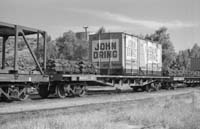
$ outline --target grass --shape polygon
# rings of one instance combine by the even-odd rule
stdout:
[[[81,111],[69,114],[59,113],[55,115],[49,116],[47,115],[51,112],[42,115],[38,117],[30,117],[30,115],[28,119],[17,119],[13,121],[8,121],[0,125],[0,129],[127,129],[131,128],[133,129],[136,125],[140,125],[141,127],[145,127],[145,129],[154,129],[158,128],[169,129],[200,129],[200,110],[194,107],[192,103],[187,103],[192,98],[187,98],[187,102],[185,104],[184,99],[178,98],[167,98],[165,99],[156,99],[151,102],[143,102],[131,103],[124,105],[122,104],[118,106],[111,104],[105,108],[102,106],[98,109],[93,110],[92,108],[86,111],[82,112]]]

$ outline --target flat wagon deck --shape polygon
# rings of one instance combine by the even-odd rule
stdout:
[[[155,76],[129,76],[109,75],[99,75],[71,74],[53,74],[55,75],[50,75],[50,90],[53,86],[53,89],[57,89],[58,96],[62,98],[63,98],[67,95],[72,94],[83,95],[81,94],[85,93],[86,86],[109,86],[116,87],[116,89],[121,90],[119,89],[123,87],[123,85],[127,85],[131,87],[133,91],[137,91],[139,89],[145,90],[145,91],[149,92],[153,90],[157,91],[161,88],[170,89],[175,89],[179,84],[182,85],[192,86],[199,85],[200,83],[200,77],[185,77]]]

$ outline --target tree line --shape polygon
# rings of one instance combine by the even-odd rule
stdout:
[[[159,43],[162,45],[162,55],[163,71],[174,70],[182,70],[186,71],[190,70],[190,59],[193,58],[200,58],[200,48],[196,42],[191,49],[182,50],[176,53],[174,47],[173,43],[171,42],[170,35],[167,31],[167,28],[165,27],[161,27],[160,29],[156,30],[153,34],[147,35],[146,34],[145,39],[158,42]]]
[[[152,34],[148,34],[144,36],[143,35],[139,35],[139,37],[141,37],[147,40],[153,41],[161,44],[162,46],[162,55],[163,71],[166,71],[170,69],[183,70],[189,70],[190,68],[190,59],[193,58],[200,58],[200,47],[196,42],[191,49],[182,50],[176,53],[174,47],[174,46],[170,38],[170,34],[168,32],[166,27],[161,27],[153,33]],[[54,40],[52,40],[50,36],[47,36],[47,59],[56,59],[77,60],[88,60],[89,53],[89,44],[87,40],[76,38],[76,33],[70,30],[71,31],[65,32],[64,32],[62,36],[60,36]],[[34,38],[30,39],[31,45],[34,50],[35,53],[39,59],[40,60],[42,60],[42,56],[43,50],[42,44],[40,45],[39,50],[38,52],[36,49],[36,43],[34,39],[32,39]],[[13,49],[12,50],[13,45],[12,41],[8,41],[7,46],[7,47],[9,51],[6,51],[9,59],[10,61],[12,58],[10,53],[12,53]],[[18,44],[18,49],[19,51],[23,51],[26,47],[23,40],[20,40]],[[106,33],[106,28],[102,27],[95,33]],[[19,61],[25,60],[27,62],[31,62],[30,65],[33,62],[29,60],[31,59],[26,59],[28,56],[25,57],[25,59],[21,59]],[[2,44],[2,40],[0,38],[0,45]],[[21,62],[19,62],[19,64],[24,64]]]
[[[148,40],[159,43],[162,45],[162,55],[163,71],[166,71],[170,69],[181,70],[189,70],[190,68],[190,59],[193,58],[200,58],[200,47],[197,43],[190,49],[182,50],[178,52],[175,52],[174,46],[170,38],[170,34],[168,33],[168,29],[165,27],[161,27],[153,33],[152,34],[148,34],[144,36],[143,35],[139,35],[139,37],[141,37],[147,40]],[[63,35],[59,37],[55,40],[53,41],[49,41],[48,50],[48,58],[58,58],[72,60],[87,60],[88,58],[88,52],[89,46],[88,41],[78,39],[73,31],[70,31],[63,33]],[[106,31],[105,27],[101,27],[96,33],[105,33]]]

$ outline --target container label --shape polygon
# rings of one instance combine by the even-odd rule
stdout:
[[[106,40],[93,40],[92,43],[92,62],[104,62],[115,61],[119,61],[119,39],[110,39]]]

